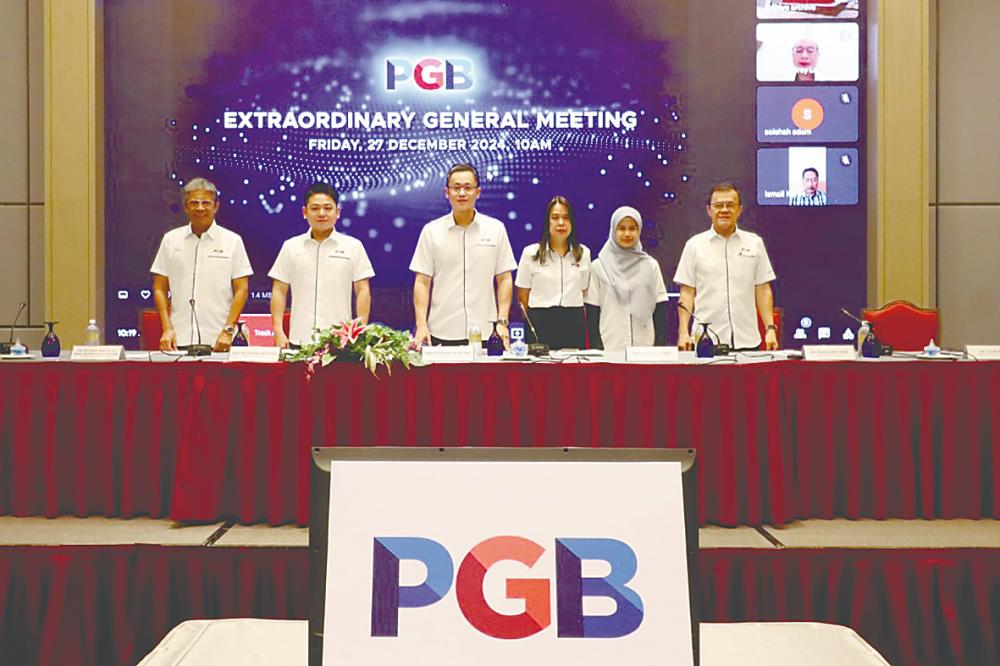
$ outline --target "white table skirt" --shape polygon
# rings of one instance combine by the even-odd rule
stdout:
[[[883,657],[849,627],[817,623],[740,623],[726,624],[702,623],[701,628],[701,666],[802,666],[889,666]],[[242,618],[234,619],[186,621],[174,628],[153,651],[142,660],[139,666],[193,666],[225,664],[252,664],[256,666],[306,666],[308,659],[308,623],[304,621],[265,620]]]

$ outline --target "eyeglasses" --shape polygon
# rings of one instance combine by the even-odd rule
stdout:
[[[186,202],[186,206],[187,205],[193,208],[212,208],[215,204],[215,200],[195,200],[191,199]]]
[[[818,52],[818,48],[810,46],[808,47],[796,47],[793,52],[798,55],[805,54],[813,55]]]
[[[479,187],[470,185],[468,186],[449,186],[448,189],[452,194],[458,195],[463,193],[468,194],[474,193]]]

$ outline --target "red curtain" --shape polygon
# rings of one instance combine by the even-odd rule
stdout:
[[[154,647],[172,627],[184,620],[229,617],[306,619],[310,592],[308,550],[304,548],[205,548],[154,546],[117,546],[109,547],[0,547],[0,663],[25,665],[98,666],[133,664]],[[1000,560],[995,549],[878,550],[874,549],[790,549],[780,550],[712,549],[699,553],[700,602],[702,621],[819,621],[851,626],[895,666],[994,666],[1000,662]]]

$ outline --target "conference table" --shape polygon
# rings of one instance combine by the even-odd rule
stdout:
[[[783,524],[800,517],[941,518],[1000,518],[1000,362],[889,360],[821,363],[747,356],[707,363],[641,364],[573,360],[560,363],[480,362],[382,370],[376,378],[358,363],[334,363],[309,378],[302,363],[259,364],[181,359],[81,363],[16,361],[0,363],[0,515],[154,516],[192,523],[230,519],[243,523],[308,524],[310,446],[354,446],[671,447],[696,449],[700,521],[717,524]]]

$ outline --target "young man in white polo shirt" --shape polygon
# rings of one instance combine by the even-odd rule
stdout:
[[[152,266],[154,301],[161,320],[163,330],[159,345],[161,351],[169,351],[194,345],[211,344],[216,352],[228,352],[235,329],[235,324],[247,299],[248,291],[248,277],[252,271],[241,236],[218,225],[214,220],[220,206],[216,185],[205,179],[196,177],[184,186],[183,207],[190,224],[165,233]]]
[[[314,332],[351,319],[351,294],[353,286],[356,314],[365,324],[369,319],[371,301],[369,279],[374,276],[374,270],[361,242],[334,229],[340,213],[338,193],[327,183],[315,183],[306,193],[302,214],[310,226],[310,231],[285,241],[269,274],[273,281],[270,307],[276,346],[284,348],[294,344],[298,346],[311,342]],[[283,320],[289,287],[294,292],[289,335],[283,331]]]
[[[678,349],[689,350],[695,346],[690,333],[691,311],[699,323],[704,321],[723,343],[737,350],[758,349],[761,343],[757,322],[758,311],[766,328],[765,347],[771,351],[778,347],[773,315],[773,296],[770,284],[775,278],[763,241],[758,235],[738,228],[737,224],[742,211],[740,194],[733,184],[722,183],[712,189],[706,209],[713,226],[688,240],[683,250],[674,279],[680,288]]]
[[[418,343],[445,344],[466,344],[472,326],[480,328],[484,339],[490,335],[494,321],[506,347],[509,341],[508,320],[513,291],[512,270],[517,266],[503,222],[476,211],[475,203],[481,193],[478,172],[471,164],[459,164],[452,167],[447,176],[445,194],[452,208],[450,213],[426,224],[421,232],[409,269],[416,274],[414,286],[415,337]]]

